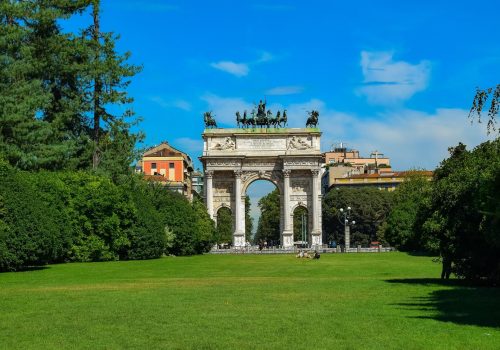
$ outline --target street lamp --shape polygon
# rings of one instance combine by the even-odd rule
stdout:
[[[350,247],[350,225],[354,225],[355,221],[354,220],[350,221],[351,212],[351,208],[349,205],[345,211],[342,207],[339,210],[344,219],[340,222],[344,225],[345,245],[345,250],[347,253]]]

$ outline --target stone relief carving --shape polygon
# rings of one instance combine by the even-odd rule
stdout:
[[[243,171],[241,177],[242,181],[245,182],[250,178],[253,177],[275,180],[275,181],[283,179],[282,178],[282,176],[281,171],[267,171],[262,170],[258,171]]]
[[[227,194],[232,193],[233,189],[233,184],[229,182],[219,182],[215,184],[214,189],[214,194]]]
[[[286,140],[283,138],[244,138],[242,139],[238,139],[238,148],[253,150],[257,150],[262,149],[270,150],[285,149],[286,145]]]
[[[240,162],[239,161],[231,160],[210,160],[212,161],[207,161],[207,166],[216,167],[220,166],[231,167],[236,166],[240,166]]]
[[[276,162],[255,161],[245,161],[244,164],[245,167],[255,167],[259,168],[260,167],[272,167],[276,166]]]
[[[294,150],[304,150],[312,148],[311,144],[310,146],[310,141],[303,138],[295,137],[297,136],[292,136],[292,137],[289,142],[288,147],[288,149]]]
[[[318,164],[318,162],[317,161],[301,160],[286,160],[284,163],[285,166],[313,166]]]
[[[224,202],[223,204],[231,202],[230,197],[223,196],[221,197],[214,197],[213,200],[215,202]]]
[[[252,176],[256,174],[256,172],[250,171],[244,171],[241,176],[242,181],[245,182]]]
[[[307,192],[309,189],[309,182],[305,180],[293,180],[291,186],[292,188],[292,192]]]
[[[302,203],[298,203],[300,204],[304,204],[303,202],[307,202],[308,198],[308,196],[306,195],[291,195],[290,198],[291,201],[298,201]]]
[[[235,144],[234,140],[230,137],[226,137],[223,141],[217,143],[211,148],[214,150],[234,150],[235,148]]]

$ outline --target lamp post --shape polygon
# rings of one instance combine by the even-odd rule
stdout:
[[[342,207],[339,210],[344,219],[340,222],[344,225],[345,245],[345,252],[349,252],[348,251],[350,247],[350,225],[354,225],[356,221],[348,221],[350,220],[351,212],[351,208],[349,205],[345,211]]]

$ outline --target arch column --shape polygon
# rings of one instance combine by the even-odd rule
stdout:
[[[235,180],[234,185],[234,209],[235,217],[235,230],[233,234],[233,245],[236,247],[245,247],[244,216],[244,210],[242,210],[244,203],[242,205],[242,197],[241,170],[234,170],[234,177]]]
[[[213,176],[213,171],[208,169],[205,173],[205,200],[209,216],[212,220],[214,219],[213,206],[213,182],[212,184]]]
[[[322,244],[322,231],[320,225],[321,206],[320,203],[320,188],[319,173],[319,169],[311,169],[312,177],[312,201],[311,205],[312,211],[312,221],[313,223],[311,235],[311,246],[313,247],[318,246]]]
[[[291,191],[290,188],[290,176],[291,170],[287,169],[283,169],[283,207],[284,217],[282,237],[281,238],[283,248],[289,248],[293,247],[293,231],[291,227],[291,219],[290,196]]]

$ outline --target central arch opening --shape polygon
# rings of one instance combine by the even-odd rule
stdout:
[[[249,184],[246,190],[246,198],[247,198],[245,210],[252,224],[251,229],[252,233],[249,240],[252,244],[257,245],[262,248],[267,247],[279,246],[281,238],[281,230],[282,226],[281,221],[282,214],[280,192],[276,185],[271,181],[263,179],[258,179]]]
[[[307,247],[309,242],[309,215],[308,211],[306,207],[299,204],[293,211],[293,233],[294,245],[301,247]]]

